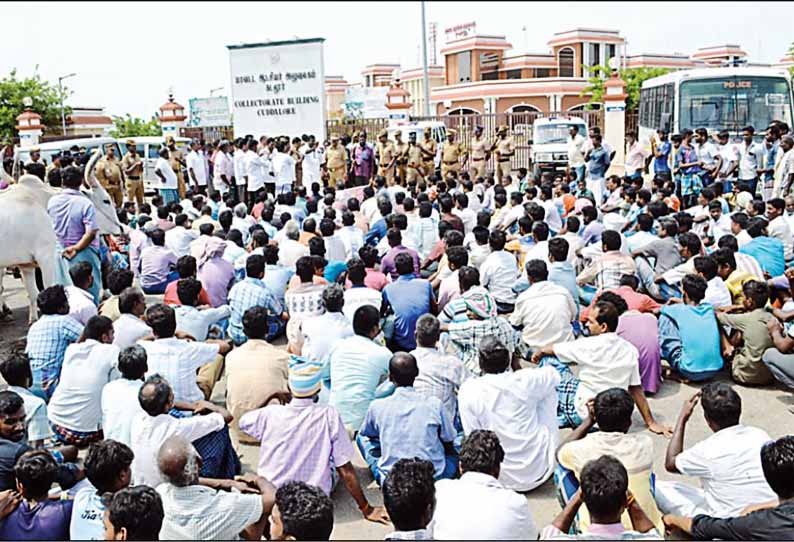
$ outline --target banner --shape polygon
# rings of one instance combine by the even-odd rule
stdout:
[[[378,87],[348,87],[345,91],[344,114],[346,118],[362,119],[389,118],[390,111],[386,108],[388,87],[386,86],[380,86]]]
[[[257,138],[263,135],[296,137],[305,134],[313,135],[319,140],[325,140],[325,94],[324,90],[323,37],[301,40],[227,46],[230,52],[233,125],[235,138],[250,134]]]
[[[226,96],[221,97],[193,98],[189,99],[189,117],[188,126],[193,127],[209,127],[228,126],[232,123],[228,104],[228,100]]]

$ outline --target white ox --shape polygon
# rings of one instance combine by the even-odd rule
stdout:
[[[47,204],[50,198],[59,193],[59,189],[51,187],[34,175],[23,175],[17,182],[0,166],[0,177],[11,185],[0,193],[0,272],[0,301],[3,300],[3,278],[7,267],[19,267],[29,299],[29,323],[33,322],[38,316],[36,301],[39,292],[35,278],[35,267],[40,268],[45,288],[53,285],[55,280],[56,238],[51,220],[47,212]],[[100,155],[98,150],[92,157],[85,169],[83,194],[95,204],[99,234],[120,234],[122,230],[112,202],[107,193],[94,177],[93,170]],[[7,314],[8,310],[3,301],[3,312]],[[0,151],[0,165],[4,152]]]

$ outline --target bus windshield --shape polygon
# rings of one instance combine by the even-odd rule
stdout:
[[[584,124],[579,124],[570,123],[566,124],[554,124],[540,125],[536,126],[533,138],[534,145],[557,144],[565,144],[569,137],[569,128],[572,126],[577,126],[581,134],[584,130]]]
[[[792,107],[788,82],[783,77],[736,76],[732,77],[695,80],[680,82],[679,129],[694,129],[704,127],[711,131],[725,130],[738,133],[744,126],[752,126],[758,131],[763,131],[774,120],[780,120],[792,126]]]

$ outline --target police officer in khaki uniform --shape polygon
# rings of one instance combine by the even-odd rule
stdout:
[[[416,132],[410,132],[409,139],[406,155],[407,164],[406,165],[406,181],[409,183],[420,180],[423,180],[427,172],[425,171],[422,152],[416,141]]]
[[[459,176],[461,169],[461,165],[460,160],[462,156],[465,160],[467,154],[461,145],[455,142],[456,130],[450,128],[447,132],[447,140],[442,147],[442,163],[441,168],[442,178],[446,179],[449,172],[453,171]]]
[[[402,140],[402,134],[400,130],[398,130],[394,133],[395,139],[396,169],[397,175],[399,178],[399,183],[403,186],[405,186],[406,180],[408,157],[408,143]]]
[[[435,159],[437,152],[437,143],[432,137],[432,132],[430,127],[424,129],[424,140],[418,145],[422,153],[423,166],[425,171],[426,176],[432,175],[435,171]]]
[[[471,153],[469,157],[470,163],[470,170],[473,179],[480,177],[485,178],[487,161],[490,156],[490,149],[488,144],[483,135],[483,127],[478,125],[475,129],[474,136],[471,143]]]
[[[177,175],[178,191],[180,199],[184,199],[186,194],[186,188],[183,173],[183,167],[186,167],[186,162],[182,151],[176,148],[175,139],[171,136],[166,136],[166,145],[169,151],[169,162],[172,168]]]
[[[512,137],[509,134],[509,128],[505,125],[501,125],[497,131],[498,138],[491,147],[492,152],[495,149],[497,161],[496,166],[496,176],[497,182],[501,182],[501,179],[511,174],[511,161],[515,151],[515,144]]]
[[[387,181],[387,186],[393,186],[394,181],[396,153],[394,143],[388,139],[388,133],[385,129],[378,132],[378,142],[376,146],[376,150],[378,161],[378,175],[385,177]]]
[[[135,200],[139,210],[144,201],[143,172],[143,162],[141,157],[137,153],[135,141],[130,139],[126,141],[127,153],[121,161],[121,168],[126,180],[126,187],[127,197],[129,201]]]
[[[331,145],[325,150],[326,166],[329,176],[328,185],[335,188],[338,181],[345,181],[346,177],[346,173],[347,153],[345,148],[339,144],[339,136],[333,135],[331,138]]]
[[[115,206],[122,207],[124,196],[122,186],[124,179],[120,161],[115,156],[113,145],[106,145],[106,154],[97,162],[95,170],[97,179],[112,199]]]

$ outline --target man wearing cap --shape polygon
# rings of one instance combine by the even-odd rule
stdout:
[[[450,128],[447,132],[447,140],[442,147],[442,167],[441,165],[442,178],[446,179],[449,172],[452,171],[459,175],[461,170],[460,159],[462,155],[465,160],[467,154],[459,143],[455,143],[456,130]]]
[[[406,181],[409,183],[423,179],[426,174],[422,157],[422,152],[416,141],[416,132],[410,132],[408,146],[406,153]]]
[[[511,174],[511,161],[515,151],[515,144],[513,139],[509,134],[509,128],[505,125],[501,125],[498,130],[498,138],[491,148],[492,152],[495,149],[497,157],[496,174],[497,182],[501,183],[501,179]]]
[[[126,143],[127,152],[121,162],[121,169],[126,181],[126,187],[127,197],[129,201],[135,200],[139,210],[144,201],[143,172],[143,163],[142,158],[138,155],[136,145],[134,140],[128,139]]]
[[[186,163],[182,151],[176,148],[175,140],[173,136],[166,136],[166,145],[169,151],[169,161],[171,166],[177,177],[177,187],[180,200],[185,198],[186,191],[182,168],[186,166]]]
[[[339,138],[336,134],[331,137],[331,144],[326,151],[326,166],[329,176],[328,185],[335,188],[337,181],[345,181],[345,172],[347,160],[347,154],[346,150],[339,142]]]
[[[408,160],[407,153],[408,155],[408,143],[402,140],[402,132],[398,130],[394,132],[395,141],[394,146],[395,148],[396,172],[401,185],[405,186]]]
[[[478,125],[475,129],[471,144],[471,154],[470,158],[471,162],[470,170],[474,179],[481,177],[485,178],[486,170],[486,164],[490,154],[490,149],[483,135],[483,127]]]
[[[424,138],[422,142],[418,144],[422,154],[422,158],[425,175],[432,175],[435,171],[435,159],[437,152],[437,143],[432,137],[432,131],[430,127],[424,128]]]
[[[98,162],[95,170],[97,179],[113,200],[114,204],[117,208],[121,207],[124,199],[123,195],[122,184],[124,177],[120,162],[115,156],[114,147],[111,145],[106,145],[106,154]]]
[[[338,410],[333,406],[316,402],[321,386],[321,375],[322,363],[304,360],[292,355],[288,367],[288,384],[293,398],[285,405],[272,404],[244,414],[239,421],[240,430],[260,441],[260,451],[257,474],[265,477],[278,487],[291,480],[304,482],[319,487],[329,496],[339,477],[355,501],[364,518],[370,521],[384,523],[389,519],[383,507],[373,507],[365,497],[352,464],[355,452]]]
[[[385,177],[389,186],[393,185],[395,168],[396,152],[393,141],[388,140],[388,133],[385,128],[378,133],[378,142],[376,148],[376,155],[378,162],[378,175]]]

